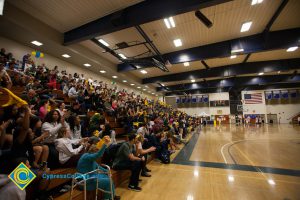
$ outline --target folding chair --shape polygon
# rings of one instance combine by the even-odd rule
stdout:
[[[102,164],[100,165],[108,170],[107,172],[106,172],[101,169],[97,169],[84,174],[78,173],[76,173],[74,177],[72,179],[71,191],[70,196],[70,200],[72,200],[73,196],[73,191],[76,186],[83,186],[84,190],[84,200],[87,200],[87,181],[91,180],[96,179],[96,195],[95,200],[97,200],[98,196],[98,190],[100,190],[102,192],[107,193],[111,195],[111,199],[114,200],[113,188],[112,183],[112,177],[110,167],[106,165]],[[99,174],[107,174],[109,178],[110,186],[110,191],[107,191],[102,189],[98,187],[99,185],[98,173]]]

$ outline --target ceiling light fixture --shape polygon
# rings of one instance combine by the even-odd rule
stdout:
[[[252,24],[252,21],[248,22],[243,23],[241,28],[240,32],[245,32],[249,30]]]
[[[287,52],[291,52],[297,50],[298,48],[298,46],[293,46],[295,47],[289,47],[287,50]]]
[[[145,87],[146,88],[148,88],[147,84]]]
[[[231,50],[231,53],[237,53],[245,51],[244,50],[242,47],[241,49],[237,49]]]
[[[279,74],[282,72],[280,71],[276,72]]]
[[[104,70],[100,70],[100,73],[106,73],[106,71]]]
[[[164,21],[167,28],[170,29],[171,27],[174,28],[175,27],[175,23],[173,17],[168,17],[170,18],[165,18]]]
[[[260,76],[265,74],[263,73],[265,72],[261,72],[257,74]]]
[[[198,10],[195,12],[195,15],[203,24],[209,28],[212,27],[213,23],[201,12]]]
[[[142,87],[139,86],[136,88],[140,89]]]
[[[144,70],[139,71],[143,74],[146,74],[149,73],[145,70]]]
[[[70,58],[71,56],[67,54],[63,54],[62,57],[66,58]]]
[[[151,93],[153,95],[156,93]]]
[[[37,46],[40,46],[44,44],[38,41],[32,41],[31,43]]]
[[[237,57],[237,55],[234,55],[230,56],[230,59],[233,59]]]
[[[123,54],[119,53],[121,54],[117,54],[123,59],[127,59],[127,57]]]
[[[193,83],[196,81],[193,79],[190,81]]]
[[[91,67],[91,64],[87,63],[83,64],[85,67]]]
[[[175,47],[177,47],[182,46],[182,42],[181,39],[176,39],[174,40],[173,40]]]
[[[143,89],[143,91],[146,91],[146,89]]]
[[[112,78],[117,79],[115,78],[119,78],[116,76],[112,76]]]
[[[133,86],[136,84],[132,83],[129,85]]]
[[[126,81],[128,80],[123,80],[124,83],[128,82]]]
[[[97,40],[105,46],[108,47],[109,45],[107,42],[102,39]]]
[[[164,87],[166,85],[162,84],[160,85]]]
[[[230,182],[234,182],[234,177],[231,175],[228,176],[228,181]]]
[[[189,62],[185,62],[183,63],[185,67],[186,67],[190,65]]]
[[[263,2],[263,0],[252,0],[251,6],[252,5],[254,5],[259,4]]]
[[[275,181],[271,179],[269,179],[268,182],[270,185],[276,185]]]

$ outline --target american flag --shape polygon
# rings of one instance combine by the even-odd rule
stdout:
[[[245,105],[246,104],[259,104],[263,103],[262,97],[262,93],[254,93],[250,94],[244,94]]]

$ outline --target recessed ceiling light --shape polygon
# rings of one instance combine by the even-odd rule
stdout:
[[[154,96],[159,96],[157,94]]]
[[[233,59],[237,57],[236,55],[232,55],[231,57],[230,55],[230,59]]]
[[[123,80],[124,83],[128,82],[126,81],[128,80]]]
[[[106,71],[104,70],[100,70],[100,73],[106,73]]]
[[[37,46],[40,46],[44,44],[38,41],[32,41],[31,43]]]
[[[173,40],[175,47],[177,47],[182,46],[182,42],[181,39],[176,39],[174,40]]]
[[[245,32],[249,30],[252,24],[252,21],[248,22],[243,23],[242,27],[241,28],[240,32]]]
[[[142,87],[139,86],[136,88],[140,89]]]
[[[263,73],[265,72],[261,72],[257,75],[261,75],[260,76],[265,74]]]
[[[269,179],[268,182],[270,185],[276,185],[275,181],[271,179]]]
[[[132,86],[136,85],[132,83],[130,85]]]
[[[145,87],[146,88],[148,88],[147,84]]]
[[[297,50],[298,48],[298,46],[293,46],[295,47],[289,47],[287,50],[287,52],[291,52]]]
[[[228,181],[230,182],[234,182],[234,177],[230,175],[228,177]]]
[[[170,18],[165,18],[164,21],[167,28],[170,29],[172,26],[174,28],[175,27],[175,23],[173,17],[168,17]]]
[[[155,93],[152,93],[153,96]]]
[[[183,63],[185,67],[186,67],[190,65],[189,62],[185,62]]]
[[[86,67],[90,67],[92,66],[88,63],[82,64]]]
[[[190,81],[193,83],[196,81],[193,79]]]
[[[252,5],[254,5],[259,4],[263,2],[263,0],[252,0],[251,6]]]
[[[146,89],[143,89],[143,91],[146,91]]]
[[[119,78],[116,76],[112,76],[112,78],[117,79],[115,78]]]
[[[162,84],[160,85],[164,86],[166,85]]]
[[[280,71],[276,72],[279,74],[282,72]]]
[[[127,57],[123,54],[119,53],[121,54],[117,54],[123,59],[127,59]]]
[[[143,74],[146,74],[149,73],[145,70],[144,70],[139,71]]]
[[[110,45],[105,41],[103,39],[99,39],[98,41],[107,47]]]
[[[72,57],[71,56],[67,54],[63,54],[62,57],[68,58]]]
[[[245,50],[243,48],[239,49],[231,50],[231,53],[236,53],[243,52]]]

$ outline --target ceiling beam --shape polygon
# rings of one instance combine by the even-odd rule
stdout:
[[[257,85],[245,87],[233,87],[215,88],[206,88],[198,90],[188,90],[184,92],[187,94],[201,94],[212,93],[229,92],[229,90],[232,91],[240,91],[245,90],[243,91],[256,90],[266,90],[273,89],[298,88],[300,87],[299,83],[275,83],[277,84],[263,85]],[[178,95],[182,95],[183,92],[178,91],[176,92],[169,92],[165,93],[165,96],[171,96]]]
[[[142,84],[146,84],[160,82],[158,83],[177,81],[196,79],[206,78],[221,77],[225,77],[241,75],[257,73],[264,72],[264,73],[280,71],[289,70],[295,70],[300,68],[300,57],[295,59],[275,60],[271,61],[251,62],[229,65],[221,67],[210,68],[210,70],[203,69],[186,72],[167,75],[155,77],[146,78],[142,80]]]
[[[265,37],[265,34],[263,33],[230,40],[220,42],[177,51],[165,54],[162,56],[172,64],[176,64],[186,62],[190,62],[197,61],[214,58],[230,57],[232,55],[232,51],[241,48],[245,50],[238,54],[248,54],[279,49],[285,49],[291,46],[298,46],[300,42],[300,28],[294,28],[296,29],[291,29],[269,32],[268,37]],[[124,71],[133,70],[133,68],[129,68],[122,64],[118,65],[118,71]],[[151,60],[151,57],[146,58]]]
[[[220,79],[208,81],[207,80],[205,84],[204,81],[193,83],[181,84],[169,86],[165,87],[170,91],[178,91],[195,90],[207,88],[213,88],[234,87],[246,86],[265,85],[277,83],[294,83],[298,82],[300,88],[300,75],[294,75],[293,77],[289,74],[286,75],[276,75],[258,76],[236,77],[225,79]],[[161,91],[165,91],[165,88],[161,87],[156,87],[156,91],[160,92]]]
[[[285,7],[289,1],[290,0],[282,0],[282,1],[278,8],[275,12],[274,14],[266,26],[264,30],[265,33],[268,33],[271,27],[282,11]]]
[[[98,36],[107,34],[153,21],[180,14],[200,9],[209,7],[228,2],[233,0],[165,0],[164,1],[158,0],[152,0],[150,1],[144,1],[108,15],[88,23],[64,33],[64,45],[68,45],[80,42],[86,40],[91,39]]]

